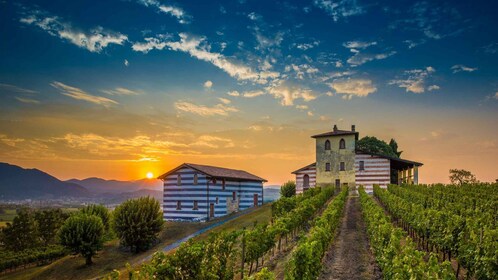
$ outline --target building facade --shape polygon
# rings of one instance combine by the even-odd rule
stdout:
[[[205,221],[239,211],[263,204],[263,184],[266,180],[244,171],[204,165],[185,163],[176,168],[167,172],[159,177],[163,182],[163,216],[165,220]]]
[[[335,124],[332,131],[312,136],[316,142],[316,162],[292,172],[296,177],[296,189],[298,193],[315,186],[333,185],[337,187],[344,186],[364,186],[368,192],[372,191],[375,184],[385,187],[389,184],[398,184],[405,183],[418,184],[418,169],[422,163],[370,153],[356,149],[356,143],[360,137],[353,124],[350,130],[339,130]],[[306,179],[313,178],[313,185]]]

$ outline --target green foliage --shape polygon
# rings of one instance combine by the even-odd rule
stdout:
[[[157,239],[157,236],[161,229],[163,224],[163,219],[161,209],[158,201],[151,197],[143,197],[136,199],[131,199],[124,202],[114,210],[114,229],[120,240],[122,245],[128,247],[136,253],[146,249]]]
[[[343,189],[339,195],[330,203],[319,218],[315,221],[314,225],[309,232],[299,243],[286,266],[285,279],[295,280],[308,279],[317,279],[321,270],[321,261],[329,245],[332,241],[336,228],[338,227],[348,193],[347,189]]]
[[[87,214],[90,215],[94,215],[98,217],[102,220],[104,227],[106,231],[109,231],[110,227],[111,217],[108,209],[104,206],[103,205],[91,204],[81,209],[81,213]]]
[[[269,271],[268,268],[265,267],[262,269],[257,273],[248,278],[248,280],[276,280],[276,278],[273,272]]]
[[[16,268],[20,266],[24,266],[33,263],[44,264],[61,257],[65,255],[66,253],[63,246],[58,245],[50,245],[45,247],[41,248],[28,249],[20,251],[0,251],[0,272],[10,269]]]
[[[397,158],[400,156],[396,153],[400,153],[401,152],[397,152],[397,143],[392,139],[396,145],[395,144],[396,150],[395,152],[392,147],[393,146],[388,145],[385,141],[377,139],[376,137],[365,136],[356,142],[356,149],[363,151],[381,155]]]
[[[57,233],[68,217],[69,214],[63,213],[61,209],[46,209],[34,212],[34,216],[37,225],[39,237],[42,244],[54,244],[56,241]]]
[[[398,151],[398,145],[395,139],[392,138],[389,143],[389,145],[394,153],[396,154],[398,158],[399,158],[402,153],[402,151]]]
[[[370,238],[370,245],[374,252],[377,262],[383,273],[384,279],[456,279],[449,262],[438,263],[436,256],[431,254],[428,262],[424,260],[425,253],[417,250],[415,244],[410,237],[404,237],[401,229],[393,226],[389,217],[385,214],[383,209],[370,198],[363,189],[359,191],[363,217],[367,226],[367,232]],[[376,193],[381,189],[377,186],[373,186]],[[400,242],[404,238],[404,245]]]
[[[14,218],[12,224],[8,223],[6,227],[1,230],[1,235],[2,240],[1,242],[7,250],[17,251],[21,251],[30,248],[39,246],[40,243],[38,237],[38,229],[36,224],[34,212],[27,208],[23,208],[18,211],[18,215]]]
[[[282,185],[280,191],[281,197],[291,197],[296,195],[296,183],[293,181],[288,181]]]
[[[469,171],[462,169],[450,169],[449,174],[450,172],[450,174],[449,178],[452,184],[464,185],[465,184],[473,184],[478,182],[474,174],[473,174]]]
[[[79,214],[69,217],[59,231],[59,236],[61,244],[66,247],[75,254],[79,254],[85,258],[87,266],[88,265],[92,264],[92,258],[97,252],[103,248],[103,237],[105,229],[101,219],[97,216],[84,214]]]

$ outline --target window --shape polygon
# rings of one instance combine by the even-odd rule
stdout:
[[[193,184],[196,185],[198,184],[198,178],[197,174],[194,174],[193,180]]]
[[[346,148],[346,144],[344,139],[341,139],[339,143],[339,149],[345,149]]]
[[[331,170],[330,163],[326,163],[325,167],[325,171],[330,171]]]
[[[181,176],[179,173],[177,176],[177,186],[181,186]]]
[[[193,210],[198,210],[198,201],[196,200],[194,200],[193,205]]]
[[[220,198],[216,197],[216,204],[220,203],[219,202],[219,199]]]
[[[359,164],[359,170],[362,171],[364,170],[364,161],[360,161]]]
[[[344,162],[340,162],[340,171],[345,171],[345,163]]]
[[[328,140],[326,140],[325,145],[325,150],[330,150],[331,148],[330,141]]]
[[[232,192],[232,200],[235,201],[236,199],[236,192]]]
[[[177,206],[176,210],[181,210],[181,201],[177,201]]]
[[[222,179],[222,190],[225,190],[225,179]]]

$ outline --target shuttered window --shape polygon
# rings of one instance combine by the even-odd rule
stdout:
[[[331,169],[330,163],[326,163],[325,168],[326,171],[330,171]]]
[[[345,163],[344,162],[340,162],[340,171],[345,171]]]

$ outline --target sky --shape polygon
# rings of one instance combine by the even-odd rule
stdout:
[[[293,178],[291,172],[315,161],[313,134],[330,131],[335,123],[343,130],[354,124],[361,137],[367,135],[388,141],[395,138],[404,158],[424,163],[419,175],[421,183],[448,182],[448,170],[455,167],[470,170],[482,181],[494,181],[498,176],[498,1],[407,1],[327,0],[292,1],[168,1],[164,0],[46,1],[12,1],[0,0],[0,161],[45,171],[61,179],[96,177],[125,180],[143,178],[149,172],[159,175],[184,162],[207,164],[246,170],[267,179],[269,184],[279,184]]]

